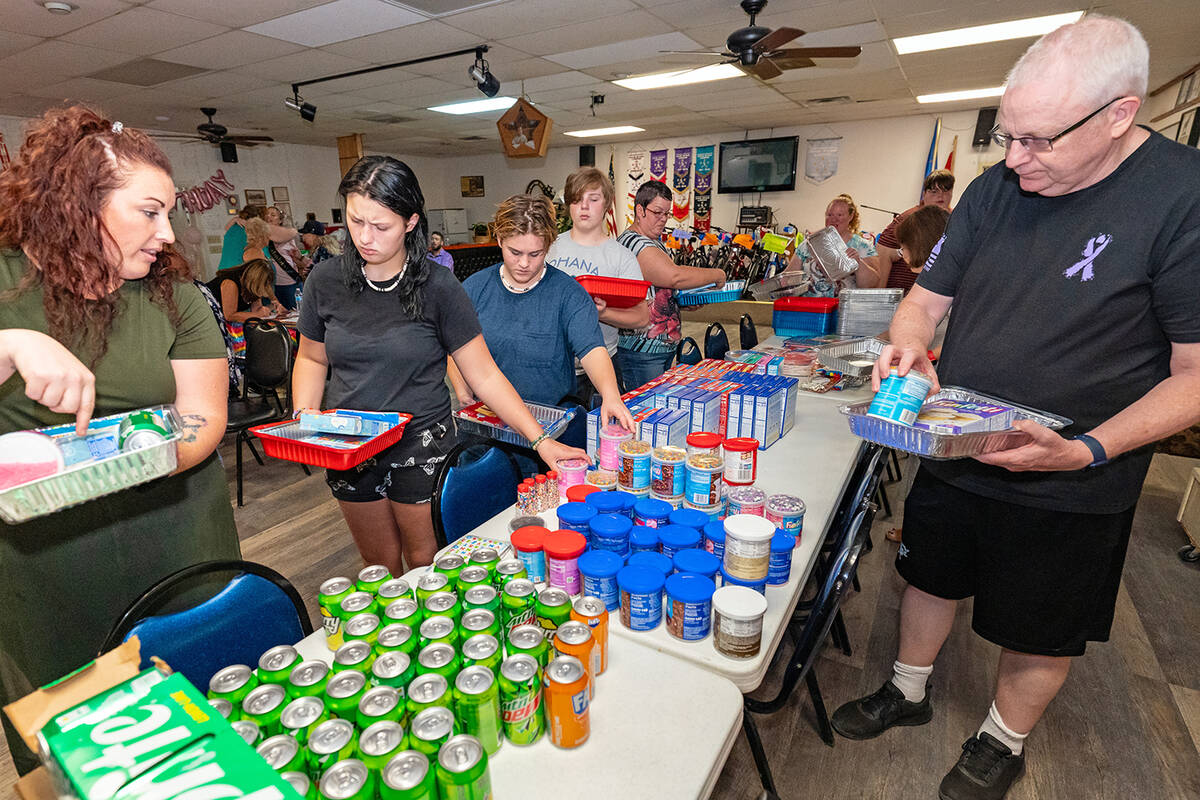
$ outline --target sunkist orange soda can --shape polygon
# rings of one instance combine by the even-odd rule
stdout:
[[[594,671],[597,675],[601,674],[607,669],[608,653],[608,632],[609,614],[604,602],[597,597],[585,595],[575,601],[570,614],[572,620],[582,622],[588,625],[595,641],[595,652],[598,656],[598,664]]]
[[[587,669],[580,660],[572,656],[559,656],[548,663],[543,678],[543,694],[547,732],[553,745],[566,749],[577,747],[585,743],[589,737],[590,729]]]

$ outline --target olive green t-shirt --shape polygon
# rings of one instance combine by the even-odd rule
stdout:
[[[210,307],[192,283],[175,283],[174,298],[181,322],[174,326],[165,309],[153,303],[142,281],[125,281],[117,291],[122,302],[109,336],[106,355],[92,368],[96,378],[96,417],[149,406],[173,403],[177,392],[170,360],[225,358],[224,342]],[[16,373],[0,386],[0,433],[69,422],[74,418],[56,413],[26,397],[24,380]],[[47,333],[42,290],[40,285],[8,301],[0,301],[0,329],[21,328]],[[17,286],[30,264],[20,251],[0,250],[0,293]],[[90,358],[78,347],[72,351],[86,364]]]

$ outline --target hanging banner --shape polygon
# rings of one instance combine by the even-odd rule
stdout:
[[[650,175],[651,179],[666,183],[668,150],[664,149],[649,152],[650,161]]]
[[[625,228],[631,227],[634,220],[634,202],[636,193],[638,189],[646,179],[647,152],[641,150],[634,150],[627,153],[627,202],[625,214]]]
[[[185,210],[191,213],[201,213],[225,202],[226,196],[235,191],[234,185],[225,178],[223,170],[219,170],[203,183],[184,190],[177,190],[175,198],[176,205],[182,202]]]
[[[695,176],[693,206],[693,226],[697,231],[706,232],[710,230],[711,222],[711,194],[714,163],[714,146],[696,147],[695,156]]]
[[[692,153],[692,147],[684,149],[676,149],[672,179],[673,198],[672,215],[674,219],[681,222],[689,217],[691,213]]]
[[[822,183],[837,173],[842,137],[834,137],[821,139],[806,139],[805,178],[814,183]]]

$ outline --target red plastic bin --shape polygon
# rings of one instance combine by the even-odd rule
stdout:
[[[651,285],[648,281],[584,275],[575,278],[592,297],[602,299],[609,307],[619,309],[629,308],[644,300]]]
[[[400,423],[385,432],[366,440],[358,447],[345,449],[301,441],[299,439],[313,434],[300,431],[298,420],[289,420],[252,427],[248,430],[262,441],[265,453],[274,458],[338,470],[349,469],[376,455],[400,440],[407,424],[413,417],[408,414],[400,414]]]
[[[818,313],[829,313],[837,310],[839,303],[838,298],[811,297],[787,297],[774,300],[773,311],[794,311]]]

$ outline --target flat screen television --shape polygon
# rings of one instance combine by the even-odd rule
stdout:
[[[731,193],[789,191],[795,188],[798,146],[798,136],[722,142],[719,149],[718,180],[717,193]]]

